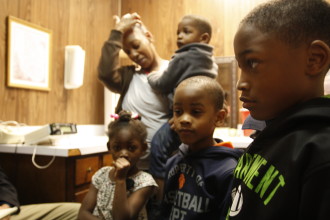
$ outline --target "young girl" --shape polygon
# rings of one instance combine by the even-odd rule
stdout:
[[[157,185],[151,175],[138,169],[136,165],[140,157],[143,156],[147,148],[146,138],[147,132],[144,124],[140,121],[138,117],[133,117],[130,112],[122,111],[119,114],[114,116],[115,120],[108,125],[108,134],[109,138],[108,145],[109,150],[112,154],[114,161],[113,166],[103,167],[94,174],[92,178],[92,183],[89,190],[82,203],[79,213],[79,219],[147,219],[147,215],[145,209],[145,205],[147,201],[153,193]]]

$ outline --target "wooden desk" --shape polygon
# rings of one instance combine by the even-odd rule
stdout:
[[[40,169],[34,166],[32,162],[32,153],[28,153],[32,150],[24,146],[20,147],[16,146],[13,152],[13,146],[0,145],[0,164],[14,185],[16,186],[21,204],[43,203],[50,202],[81,202],[88,190],[91,180],[92,175],[101,167],[111,165],[112,161],[111,155],[106,151],[96,147],[98,152],[90,153],[81,156],[80,149],[57,149],[55,154],[68,154],[65,156],[56,156],[54,161],[48,168]],[[35,162],[40,165],[45,165],[49,163],[53,157],[52,152],[47,155],[47,150],[54,150],[54,147],[39,147],[41,153],[36,153]]]

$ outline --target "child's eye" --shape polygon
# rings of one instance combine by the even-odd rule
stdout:
[[[251,68],[253,69],[256,68],[259,63],[257,60],[250,59],[252,60],[247,60],[247,65]]]
[[[120,146],[118,145],[112,145],[111,148],[113,151],[119,151],[120,150]]]
[[[184,28],[183,31],[185,34],[191,33],[190,32],[188,28]]]
[[[194,115],[198,115],[202,113],[202,110],[198,109],[194,109],[193,111],[192,109],[192,112]]]
[[[132,145],[128,147],[128,150],[130,151],[134,151],[138,148],[136,147],[138,146]]]
[[[180,115],[182,111],[179,109],[173,109],[173,113],[176,115]]]
[[[186,34],[190,33],[189,30],[185,30],[184,33]]]

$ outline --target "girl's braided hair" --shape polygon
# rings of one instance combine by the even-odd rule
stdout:
[[[109,139],[110,139],[116,136],[118,132],[119,131],[124,128],[128,128],[133,132],[134,136],[138,138],[141,142],[141,143],[145,142],[147,137],[147,133],[146,126],[142,123],[141,118],[141,117],[137,115],[133,116],[131,112],[125,110],[121,110],[117,116],[116,114],[115,120],[109,123],[108,128],[108,132],[107,132]]]

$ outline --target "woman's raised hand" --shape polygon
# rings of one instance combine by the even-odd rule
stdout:
[[[130,13],[126,14],[120,18],[116,15],[113,17],[115,21],[115,29],[124,33],[130,29],[135,25],[137,24],[141,24],[142,22],[139,15],[135,12],[134,13]]]

